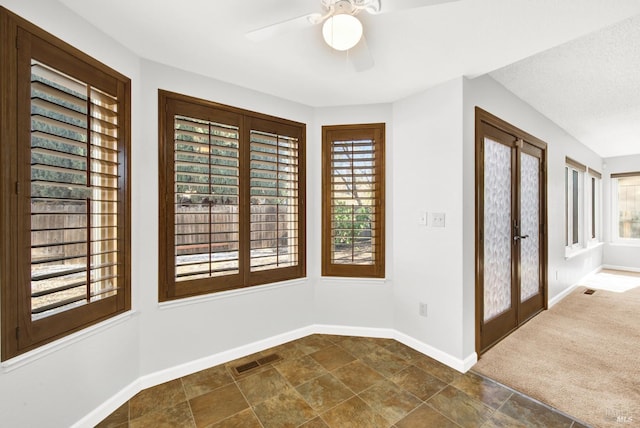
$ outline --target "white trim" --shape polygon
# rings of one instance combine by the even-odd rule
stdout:
[[[560,293],[548,301],[548,309],[552,308],[554,306],[567,296],[574,290],[578,287],[578,284],[575,284],[571,285],[565,289]]]
[[[387,328],[358,327],[350,326],[334,325],[316,324],[312,326],[314,334],[323,334],[347,336],[352,336],[365,337],[391,339],[394,338],[395,330]]]
[[[390,278],[365,278],[343,277],[334,277],[324,276],[320,278],[320,283],[341,284],[350,285],[348,286],[357,285],[385,285],[390,282]]]
[[[307,336],[314,333],[313,326],[308,326],[244,345],[199,359],[142,376],[110,398],[101,405],[74,424],[72,428],[94,427],[136,394],[145,389],[221,364],[294,340]]]
[[[280,288],[300,285],[304,285],[308,283],[308,278],[305,277],[291,280],[268,284],[241,288],[232,290],[224,291],[191,297],[181,298],[174,300],[162,302],[158,302],[158,307],[163,310],[203,303],[211,301],[224,299],[244,295],[267,291],[271,291]]]
[[[478,356],[476,352],[474,352],[468,356],[463,360],[462,359],[463,367],[463,373],[465,373],[473,367],[478,361]]]
[[[469,370],[477,361],[477,356],[475,352],[462,360],[418,340],[406,334],[393,329],[383,328],[358,327],[331,325],[316,325],[313,326],[314,333],[321,334],[327,334],[366,337],[387,338],[394,339],[442,363],[463,373]]]
[[[604,242],[600,241],[593,240],[588,243],[587,250],[593,249],[604,246]]]
[[[462,360],[418,340],[408,335],[393,329],[349,326],[313,324],[248,344],[152,373],[141,377],[132,382],[74,424],[72,428],[94,427],[128,400],[144,389],[152,387],[168,381],[182,377],[210,367],[225,363],[275,346],[313,334],[329,334],[394,339],[460,372],[467,372],[477,361],[477,356],[475,352]]]
[[[284,333],[214,354],[209,356],[185,363],[149,374],[139,378],[143,389],[147,388],[203,370],[218,365],[280,345],[290,341],[302,338],[314,333],[313,325],[298,329]]]
[[[557,295],[552,299],[548,301],[548,307],[549,309],[554,306],[567,296],[578,287],[580,286],[584,279],[588,277],[601,271],[603,268],[602,266],[597,268],[585,275],[579,280],[575,283],[571,285]]]
[[[103,403],[97,408],[88,414],[73,425],[72,428],[94,427],[125,403],[131,398],[144,389],[139,378],[134,381],[118,392]]]
[[[611,230],[611,245],[617,245],[640,246],[640,239],[636,238],[624,238],[620,236],[619,224],[617,220],[619,215],[619,179],[625,177],[617,177],[615,178],[611,177],[610,180],[611,206],[610,226]]]
[[[607,269],[623,271],[635,272],[639,272],[640,274],[640,268],[634,267],[629,267],[613,265],[604,265],[603,264],[602,269]]]
[[[569,250],[568,249],[568,247],[564,247],[567,249],[565,252],[565,260],[568,260],[582,255],[596,249],[604,246],[604,242],[600,242],[592,244],[586,247],[580,247],[579,249]]]
[[[565,166],[565,221],[566,233],[565,240],[570,243],[565,246],[565,258],[569,258],[575,253],[579,252],[581,248],[585,246],[586,231],[585,226],[585,207],[586,199],[584,193],[586,171],[582,171],[572,164],[566,163]],[[574,235],[573,237],[574,215],[576,217],[578,233],[578,242],[573,243]],[[575,172],[578,178],[577,182],[578,188],[574,189],[573,182],[573,173]],[[578,212],[574,214],[573,209],[574,203],[576,203]],[[574,190],[578,200],[574,202]]]
[[[608,244],[612,246],[629,247],[640,247],[640,239],[632,238],[621,238],[617,237],[619,238],[613,238],[615,239]]]
[[[35,349],[0,363],[1,373],[7,373],[31,363],[59,350],[78,342],[128,320],[139,313],[137,311],[131,310],[98,323],[71,334],[52,342],[41,346]]]
[[[468,356],[463,360],[455,357],[447,353],[418,340],[404,333],[398,331],[394,331],[394,338],[400,342],[460,372],[464,373],[470,369],[477,361],[477,356],[475,352]]]

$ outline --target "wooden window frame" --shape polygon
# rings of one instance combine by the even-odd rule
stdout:
[[[385,123],[380,123],[322,126],[322,268],[322,276],[375,278],[385,278],[385,136]],[[369,265],[332,263],[332,252],[331,189],[331,163],[332,143],[336,138],[343,139],[370,138],[375,142],[376,162],[375,182],[380,185],[376,190],[376,217],[374,233],[378,241],[374,251],[374,263]]]
[[[306,277],[306,201],[305,144],[306,128],[305,124],[163,90],[158,90],[159,114],[159,282],[158,297],[161,302],[183,298],[301,278]],[[239,273],[227,276],[213,277],[179,282],[175,281],[174,180],[174,121],[176,114],[214,122],[218,120],[238,127],[239,131]],[[298,231],[298,265],[259,271],[251,271],[250,260],[250,219],[249,215],[251,206],[250,185],[250,134],[252,130],[267,131],[277,133],[287,132],[289,136],[298,138],[298,213],[297,217]]]
[[[0,28],[2,32],[0,47],[1,72],[0,93],[1,110],[0,119],[0,195],[0,228],[2,236],[0,262],[2,345],[1,357],[4,361],[129,310],[131,306],[130,279],[130,140],[131,84],[130,79],[0,6]],[[31,313],[31,285],[30,188],[31,130],[30,95],[31,87],[29,67],[32,59],[45,63],[100,90],[105,90],[118,99],[118,215],[117,225],[118,265],[117,294],[39,319],[33,319]]]

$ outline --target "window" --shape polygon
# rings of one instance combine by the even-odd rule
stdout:
[[[566,247],[570,249],[582,246],[583,242],[581,231],[582,223],[584,217],[583,208],[583,176],[586,171],[585,166],[569,158],[566,158],[565,174],[566,230]]]
[[[631,240],[640,240],[640,172],[635,172],[631,173],[623,173],[611,174],[613,189],[614,207],[613,211],[614,215],[614,234],[618,239]]]
[[[130,80],[16,16],[2,9],[0,15],[4,29],[1,94],[6,106],[17,106],[2,109],[1,153],[2,163],[2,244],[1,269],[3,330],[2,359],[7,359],[130,309],[130,261],[129,164]]]
[[[322,274],[326,276],[371,277],[383,278],[385,274],[384,250],[384,176],[384,146],[385,124],[380,124],[329,126],[323,127],[323,196]]]
[[[303,277],[305,273],[305,196],[304,145],[305,125],[159,90],[160,108],[160,284],[159,297],[161,301]]]
[[[600,228],[601,220],[600,222],[601,208],[601,174],[593,169],[588,168],[589,203],[589,228],[588,232],[590,241],[592,242],[600,240]]]

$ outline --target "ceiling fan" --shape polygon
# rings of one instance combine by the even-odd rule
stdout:
[[[356,17],[360,12],[365,11],[373,15],[402,10],[416,8],[451,2],[460,0],[320,0],[323,12],[311,13],[260,28],[246,33],[246,37],[254,41],[261,41],[280,34],[302,29],[323,23],[322,28],[322,34],[325,41],[332,48],[339,51],[349,51],[349,58],[357,72],[364,71],[373,67],[374,61],[364,36],[362,23]]]

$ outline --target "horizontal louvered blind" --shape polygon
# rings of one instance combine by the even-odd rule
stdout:
[[[304,197],[304,124],[297,123],[160,90],[160,165],[159,186],[160,194],[159,295],[161,300],[169,300],[288,280],[304,276],[305,246]]]
[[[119,131],[117,98],[32,59],[31,66],[31,309],[33,321],[114,295],[119,291],[118,240],[118,145]]]
[[[331,147],[331,240],[332,244],[331,261],[335,264],[360,264],[371,265],[375,263],[376,247],[378,243],[376,234],[377,188],[376,159],[375,141],[368,139],[361,140],[333,141]]]
[[[250,228],[250,262],[251,272],[293,266],[299,263],[299,188],[298,177],[299,161],[298,138],[252,130],[250,134],[250,207],[251,211]]]
[[[176,281],[183,281],[237,274],[239,270],[239,133],[238,127],[177,115],[174,120],[175,129],[174,152],[174,225],[175,273]]]
[[[361,125],[323,126],[323,183],[322,274],[332,276],[373,277],[384,277],[384,124],[365,124]]]

